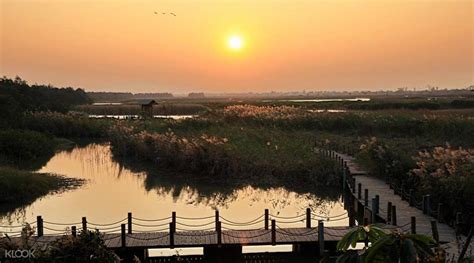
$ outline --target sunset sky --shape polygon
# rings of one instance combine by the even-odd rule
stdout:
[[[431,84],[443,88],[464,88],[474,83],[473,0],[365,0],[289,1],[245,0],[237,1],[215,0],[174,0],[170,1],[150,0],[0,0],[1,16],[0,32],[1,46],[0,74],[12,77],[18,75],[29,82],[78,87],[91,91],[172,92],[202,91],[207,92],[249,92],[312,90],[367,90],[394,89],[405,86],[423,88]]]

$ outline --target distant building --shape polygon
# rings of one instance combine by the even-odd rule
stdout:
[[[198,93],[189,93],[188,96],[190,98],[205,98],[205,97],[204,93],[200,92]]]

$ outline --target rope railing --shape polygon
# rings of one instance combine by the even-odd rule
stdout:
[[[229,224],[237,225],[241,225],[243,226],[247,225],[251,223],[253,223],[259,220],[263,217],[264,217],[264,215],[260,215],[260,216],[252,220],[245,222],[237,222],[229,220],[221,216],[220,215],[220,220],[221,218],[223,223],[226,222]]]
[[[126,220],[127,220],[127,218],[123,218],[125,219],[122,219],[118,221],[111,223],[100,223],[86,222],[89,224],[95,226],[110,226],[122,223],[123,222]],[[80,222],[79,224],[81,224]]]
[[[143,224],[132,222],[132,225],[136,226],[145,227],[155,227],[168,226],[169,224],[168,222],[160,224],[155,224],[151,225],[147,224]]]
[[[134,217],[132,217],[134,220],[139,221],[151,222],[155,222],[167,220],[169,221],[171,218],[172,217],[168,217],[156,219],[145,219]]]
[[[216,224],[215,223],[214,221],[203,224],[185,224],[177,221],[176,224],[179,225],[187,227],[193,227],[191,228],[198,227],[202,227],[212,225]]]

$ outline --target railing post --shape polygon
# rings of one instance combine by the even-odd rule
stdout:
[[[416,234],[416,218],[417,217],[413,216],[411,218],[411,234]]]
[[[87,232],[87,221],[86,217],[82,217],[82,230],[83,232]]]
[[[356,180],[355,177],[351,177],[351,181],[352,185],[351,183],[352,193],[354,193],[355,195],[356,191],[356,187],[355,189],[356,184]]]
[[[396,226],[397,224],[397,220],[396,207],[395,205],[392,205],[392,225]]]
[[[132,214],[133,213],[129,212],[127,217],[128,221],[127,219],[128,227],[128,234],[132,234]]]
[[[368,195],[368,190],[366,187],[364,190],[364,199],[365,203],[364,201],[364,206],[368,207],[369,198]]]
[[[37,216],[37,236],[39,237],[43,236],[44,232],[43,234],[43,221],[42,216]]]
[[[431,211],[430,202],[430,195],[428,195],[430,194],[426,195],[426,207],[427,215],[430,215]]]
[[[372,223],[376,223],[376,198],[372,198],[371,216],[371,221]]]
[[[392,210],[392,204],[393,203],[389,202],[387,204],[387,224],[391,224]]]
[[[77,231],[76,226],[71,226],[71,233],[73,237],[76,237],[77,235]]]
[[[429,216],[429,195],[423,195],[422,200],[422,206],[423,214],[428,214]]]
[[[269,228],[269,209],[265,209],[264,214],[264,226],[265,230],[268,230]]]
[[[126,226],[125,224],[121,224],[121,245],[122,247],[126,247]]]
[[[311,210],[312,209],[308,208],[306,210],[306,228],[311,228]]]
[[[362,184],[360,183],[358,183],[358,198],[359,200],[362,199]]]
[[[219,220],[217,223],[216,221],[216,226],[217,238],[217,242],[219,246],[222,244],[222,240],[221,223]]]
[[[325,242],[324,237],[324,224],[323,220],[319,220],[318,223],[318,234],[319,248],[319,252],[320,256],[324,255],[325,250],[324,245]]]
[[[174,228],[175,226],[173,222],[172,221],[169,225],[169,236],[170,248],[174,248],[174,238],[175,230]]]
[[[462,216],[461,212],[456,212],[455,223],[455,231],[456,233],[460,233],[461,226],[462,220]]]
[[[215,227],[217,232],[218,230],[218,226],[220,223],[220,219],[219,210],[215,210]]]
[[[432,232],[433,238],[435,241],[439,243],[439,236],[437,224],[436,220],[432,220],[431,223]]]
[[[271,241],[273,246],[276,245],[276,220],[272,219],[271,224]]]
[[[443,204],[439,202],[437,208],[437,218],[438,222],[442,223],[444,221],[443,219],[442,212],[442,208]]]
[[[379,195],[376,195],[375,198],[375,214],[377,214],[378,216],[379,212],[380,199]]]
[[[174,210],[172,213],[172,222],[171,222],[173,225],[173,231],[176,231],[176,213]]]
[[[415,207],[415,202],[414,191],[415,190],[411,189],[409,191],[410,194],[409,199],[409,205],[413,207],[414,205]]]

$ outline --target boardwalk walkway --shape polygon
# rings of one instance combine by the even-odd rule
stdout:
[[[319,242],[318,235],[318,228],[276,228],[275,242],[272,242],[272,231],[263,229],[245,230],[223,230],[221,234],[222,239],[220,245],[270,245],[274,244],[278,245],[287,244],[314,243]],[[170,236],[168,232],[148,232],[146,233],[125,234],[125,246],[129,248],[170,248]],[[174,247],[197,247],[217,245],[219,244],[217,231],[179,231],[174,234]],[[349,227],[324,227],[324,242],[338,242],[350,229]],[[121,233],[112,233],[110,234],[104,234],[105,245],[110,248],[118,248],[122,247]],[[52,236],[31,237],[30,241],[30,245],[37,246],[41,246],[57,240],[61,236],[51,235]]]
[[[335,152],[330,155],[346,164],[349,175],[355,180],[352,184],[354,188],[352,192],[354,197],[360,205],[359,208],[366,204],[366,200],[365,193],[367,189],[369,207],[370,207],[372,199],[379,198],[378,216],[388,223],[392,222],[392,208],[389,208],[389,204],[396,207],[396,225],[400,228],[407,232],[411,232],[412,218],[416,217],[416,233],[433,236],[432,222],[436,222],[440,243],[442,243],[448,254],[448,258],[456,258],[460,251],[461,242],[467,238],[463,236],[457,237],[454,229],[450,226],[425,213],[421,210],[413,206],[406,200],[403,200],[401,196],[395,194],[394,190],[385,181],[370,175],[355,163],[353,157],[348,155]],[[471,241],[468,251],[474,250],[474,241]]]

